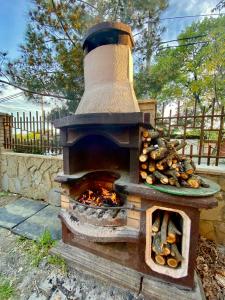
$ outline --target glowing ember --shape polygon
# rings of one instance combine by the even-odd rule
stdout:
[[[78,201],[81,203],[93,206],[120,206],[121,204],[121,202],[118,196],[115,192],[111,190],[107,190],[107,189],[101,186],[100,186],[93,188],[86,191],[82,193],[79,197],[77,201]]]

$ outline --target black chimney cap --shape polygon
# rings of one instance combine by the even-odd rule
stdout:
[[[129,45],[132,49],[134,45],[134,42],[130,26],[120,22],[103,22],[95,25],[89,29],[83,40],[83,48],[85,51],[87,53],[100,46],[110,44],[122,44]]]

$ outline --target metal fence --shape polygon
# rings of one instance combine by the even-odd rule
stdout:
[[[216,166],[225,164],[225,139],[224,118],[225,120],[224,106],[218,106],[214,99],[209,107],[199,107],[196,101],[190,108],[183,108],[180,101],[173,104],[173,108],[168,110],[168,108],[165,103],[158,105],[155,121],[156,121],[156,127],[163,127],[168,138],[179,139],[183,139],[187,142],[187,146],[182,150],[182,154],[186,154],[195,160],[197,164],[216,165]]]
[[[180,101],[173,105],[173,108],[168,111],[166,104],[158,104],[155,121],[157,127],[161,127],[165,129],[165,133],[169,138],[176,139],[183,139],[187,141],[187,146],[182,150],[182,154],[185,154],[193,158],[198,164],[217,165],[225,164],[225,133],[224,124],[225,116],[224,107],[217,108],[214,100],[208,108],[199,108],[196,101],[190,108],[183,108]],[[38,154],[51,155],[57,155],[62,153],[62,148],[59,139],[59,130],[54,128],[53,121],[44,112],[40,115],[37,111],[35,114],[31,113],[25,113],[12,115],[5,117],[3,124],[4,132],[4,148],[14,150],[12,151]]]
[[[40,116],[38,112],[34,113],[29,112],[27,115],[25,112],[21,114],[17,113],[14,115],[9,115],[5,117],[3,122],[4,136],[4,149],[11,149],[16,152],[20,152],[37,154],[52,155],[57,155],[62,153],[62,148],[59,142],[59,130],[54,127],[53,122],[44,111]]]

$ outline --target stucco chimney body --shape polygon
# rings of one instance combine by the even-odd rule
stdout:
[[[84,60],[84,68],[85,90],[75,114],[96,113],[117,113],[138,112],[140,111],[133,87],[133,62],[131,50],[133,46],[133,42],[130,27],[122,23],[112,23],[104,22],[96,25],[89,30],[83,44],[83,47],[86,54]]]

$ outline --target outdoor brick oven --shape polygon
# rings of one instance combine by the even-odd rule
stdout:
[[[150,275],[186,288],[194,288],[194,275],[195,255],[198,238],[199,208],[211,208],[217,205],[216,201],[213,196],[203,197],[184,197],[166,194],[155,190],[139,182],[139,158],[142,130],[152,128],[149,114],[140,112],[133,88],[132,59],[131,51],[134,44],[130,27],[121,23],[101,23],[91,28],[84,39],[83,46],[85,57],[84,61],[85,91],[75,114],[55,121],[55,126],[60,129],[63,148],[64,171],[55,180],[61,183],[62,189],[60,218],[62,223],[62,238],[64,243],[77,247],[139,272],[144,276]],[[179,250],[183,258],[179,265],[175,268],[158,264],[154,259],[152,251],[152,227],[157,215],[164,212],[169,212],[180,231]],[[117,205],[106,203],[106,205],[87,205],[91,192],[100,187],[105,192],[106,198],[113,202],[117,197]],[[87,200],[79,201],[81,194]]]

